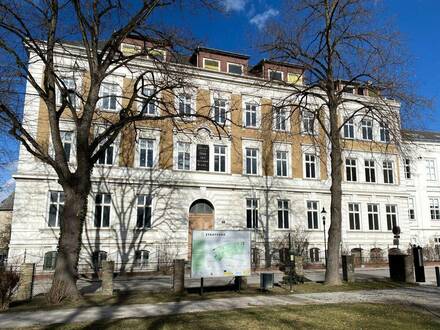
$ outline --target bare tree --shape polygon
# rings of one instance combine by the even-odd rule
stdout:
[[[411,110],[422,101],[411,93],[410,82],[405,72],[407,61],[399,41],[399,35],[387,28],[390,27],[378,18],[377,1],[349,0],[306,0],[302,1],[286,1],[282,11],[283,16],[267,26],[267,31],[261,45],[262,50],[268,52],[273,60],[293,63],[303,66],[306,72],[307,85],[291,85],[291,92],[285,103],[293,112],[310,113],[319,135],[311,134],[314,141],[324,151],[329,150],[331,177],[331,223],[328,233],[328,258],[325,282],[332,285],[341,283],[338,270],[341,235],[341,216],[343,151],[350,148],[350,142],[342,138],[344,126],[354,118],[369,118],[380,124],[386,138],[386,145],[378,143],[370,142],[383,150],[395,150],[400,144],[400,117],[406,115],[411,117]],[[404,105],[405,112],[399,112],[399,101]],[[362,94],[362,97],[352,94]]]
[[[149,0],[137,1],[130,6],[119,0],[98,1],[94,0],[49,1],[5,0],[0,3],[0,50],[17,77],[23,79],[43,105],[42,111],[46,111],[50,135],[47,140],[40,140],[30,128],[33,124],[21,119],[21,113],[7,102],[0,100],[0,120],[12,136],[19,140],[29,153],[54,170],[64,191],[65,203],[61,224],[55,273],[49,297],[53,297],[52,301],[69,298],[76,299],[79,295],[76,283],[78,276],[78,261],[87,208],[87,200],[92,184],[91,175],[95,164],[124,131],[128,125],[139,122],[159,123],[168,130],[187,128],[187,118],[210,122],[209,115],[202,113],[183,114],[174,108],[175,89],[188,90],[191,86],[188,78],[191,72],[179,64],[180,58],[175,50],[187,44],[173,29],[166,30],[151,23],[154,14],[164,12],[166,7],[175,5],[176,1]],[[74,124],[75,167],[71,166],[64,151],[60,124],[66,118]],[[121,68],[130,72],[130,83],[119,86],[122,96],[115,97],[115,90],[103,95],[102,88],[104,81]],[[154,101],[160,110],[156,116],[146,117],[147,107],[136,107],[140,103],[147,104]],[[116,111],[110,114],[100,110],[105,102],[117,102]],[[142,60],[147,56],[152,60],[149,65],[134,65],[138,59]],[[129,38],[134,45],[125,51],[121,48]],[[33,66],[43,65],[43,72],[32,71]],[[66,82],[66,74],[74,80],[74,87]],[[83,85],[77,86],[76,79],[80,75],[83,79]],[[101,130],[93,129],[96,122],[102,123]],[[153,93],[144,93],[146,86],[152,87]],[[62,70],[63,60],[72,64]],[[200,1],[205,6],[210,1]],[[161,55],[163,50],[167,51],[166,56]],[[61,297],[56,290],[64,293]]]

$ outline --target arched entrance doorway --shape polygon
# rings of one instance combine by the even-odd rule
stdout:
[[[189,221],[188,244],[188,259],[191,260],[192,236],[193,230],[210,230],[214,228],[214,208],[212,204],[208,200],[200,199],[193,202],[190,207],[189,212]]]

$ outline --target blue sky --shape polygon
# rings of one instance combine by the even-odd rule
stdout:
[[[408,49],[413,59],[412,61],[414,76],[409,78],[414,82],[416,92],[425,97],[433,100],[433,111],[424,115],[423,123],[413,123],[415,127],[430,130],[440,130],[440,107],[439,103],[440,93],[440,44],[439,40],[440,24],[439,16],[440,10],[440,0],[384,0],[383,14],[392,19],[397,29],[402,33]],[[188,31],[205,46],[243,53],[251,55],[251,63],[255,63],[263,57],[253,43],[254,37],[260,32],[268,18],[276,18],[279,14],[280,1],[258,0],[224,0],[225,14],[194,8],[184,11],[176,10],[172,12],[165,10],[158,13],[157,20],[183,28]],[[14,171],[14,158],[18,158],[18,144],[10,140],[4,140],[3,136],[0,142],[3,147],[8,149],[13,156],[10,164],[0,170],[0,186],[12,183],[11,175]],[[0,192],[0,200],[5,196]]]

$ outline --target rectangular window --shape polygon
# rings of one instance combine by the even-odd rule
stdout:
[[[226,146],[216,145],[214,147],[214,171],[217,172],[226,172]]]
[[[64,86],[61,84],[62,89],[65,90],[67,99],[71,106],[75,108],[76,106],[76,99],[77,101],[76,92],[76,82],[74,78],[72,77],[65,77],[61,78],[61,80],[64,85]],[[59,104],[63,104],[62,94],[60,90],[57,90],[58,94],[58,98],[57,99]]]
[[[345,119],[346,121],[344,125],[344,138],[350,139],[354,139],[354,122],[353,118],[349,119]]]
[[[117,102],[118,86],[117,84],[109,83],[102,83],[101,90],[101,106],[103,110],[106,110],[113,111],[117,110]]]
[[[289,201],[287,200],[278,200],[278,228],[281,229],[288,229],[289,227]]]
[[[220,63],[219,61],[205,58],[203,60],[203,67],[206,69],[213,71],[220,71]]]
[[[436,171],[435,160],[433,159],[427,159],[426,162],[426,175],[428,180],[432,181],[436,180]]]
[[[365,178],[366,182],[373,183],[377,182],[376,181],[375,170],[375,161],[373,160],[365,160]]]
[[[71,131],[60,131],[60,135],[67,162],[71,161],[70,160],[70,156],[72,147],[73,137],[73,132]]]
[[[151,208],[152,200],[151,196],[147,195],[138,195],[137,198],[137,222],[136,224],[137,228],[151,228]]]
[[[135,258],[134,263],[136,267],[141,267],[139,268],[147,267],[149,262],[149,251],[145,250],[138,250],[136,251],[135,252]]]
[[[388,124],[384,123],[381,123],[380,126],[380,138],[381,142],[390,142],[390,132]]]
[[[378,212],[379,207],[378,204],[368,204],[367,206],[368,216],[369,230],[379,230],[379,210]]]
[[[365,140],[373,140],[373,123],[371,119],[364,119],[361,121],[362,137]]]
[[[274,119],[275,125],[275,129],[278,130],[283,131],[287,131],[287,114],[285,109],[277,107],[273,107]]]
[[[308,229],[318,229],[318,202],[316,201],[307,201],[307,213],[308,225]]]
[[[287,82],[290,84],[295,84],[300,83],[302,82],[302,78],[301,74],[295,73],[288,73],[287,78]]]
[[[156,103],[152,96],[155,92],[153,89],[149,88],[143,88],[142,98],[142,108],[141,110],[143,115],[149,116],[153,116],[156,115]]]
[[[162,49],[150,49],[149,48],[148,53],[149,58],[158,61],[165,61],[166,59],[166,51]]]
[[[349,216],[349,224],[350,230],[360,230],[360,207],[358,203],[350,203],[348,204]]]
[[[105,228],[109,227],[110,223],[110,215],[111,199],[111,195],[109,194],[97,194],[95,198],[95,207],[94,224],[96,228]]]
[[[395,228],[397,225],[397,213],[396,209],[397,209],[396,205],[386,205],[386,212],[387,226],[387,230],[392,230],[394,226]]]
[[[279,176],[284,177],[288,176],[288,152],[286,151],[276,151],[276,175]]]
[[[383,161],[383,167],[384,183],[388,184],[392,184],[394,183],[393,168],[393,163],[390,161]]]
[[[98,159],[98,164],[101,165],[113,165],[114,159],[114,146],[115,145],[111,144],[103,151]]]
[[[246,174],[257,175],[258,173],[258,149],[254,148],[247,148],[245,149],[246,163]]]
[[[356,159],[346,159],[345,164],[346,162],[346,180],[352,182],[356,182],[357,180],[357,170]]]
[[[405,159],[404,162],[404,174],[406,179],[411,179],[412,175],[411,170],[411,160],[409,159]]]
[[[275,71],[269,70],[269,79],[272,80],[282,81],[283,79],[283,73],[279,71]]]
[[[242,75],[243,73],[243,66],[238,64],[228,63],[228,73],[239,75]]]
[[[430,212],[431,220],[440,220],[440,206],[439,199],[437,198],[429,198]]]
[[[258,199],[251,198],[253,199],[246,199],[246,214],[247,228],[258,228]]]
[[[226,120],[226,100],[220,99],[214,99],[214,105],[213,109],[214,115],[214,121],[220,124],[225,124]]]
[[[64,206],[64,192],[50,191],[49,211],[48,220],[48,226],[51,227],[60,227],[60,223],[62,218],[62,214]]]
[[[191,159],[190,152],[190,143],[182,142],[178,142],[177,147],[177,168],[180,170],[190,170],[190,163]]]
[[[245,106],[245,126],[254,128],[257,127],[257,104],[253,103],[246,103]]]
[[[414,198],[408,198],[408,217],[410,221],[414,221],[415,219],[415,205]]]
[[[305,177],[308,178],[317,178],[317,171],[316,160],[316,156],[312,154],[306,154],[304,155],[305,159]]]
[[[314,119],[314,115],[312,112],[308,111],[303,111],[302,114],[302,119],[303,133],[312,135],[315,134]]]
[[[191,115],[193,113],[192,108],[192,99],[190,95],[186,94],[180,94],[178,97],[178,107],[179,115],[183,116],[187,115]]]
[[[141,167],[152,168],[153,166],[154,156],[153,152],[154,148],[154,140],[141,138],[140,140],[139,138],[139,166]]]

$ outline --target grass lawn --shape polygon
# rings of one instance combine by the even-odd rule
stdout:
[[[356,304],[312,305],[245,309],[230,311],[197,313],[138,319],[107,320],[88,323],[49,326],[44,329],[171,329],[207,329],[300,329],[375,329],[440,329],[440,319],[432,314],[417,309],[413,307],[391,304],[378,304],[360,303]]]
[[[25,303],[13,303],[8,311],[12,312],[64,308],[82,307],[129,304],[149,304],[176,301],[193,301],[220,298],[230,298],[265,294],[270,295],[280,295],[291,294],[288,286],[277,286],[272,290],[266,293],[261,292],[257,286],[250,286],[245,290],[243,290],[239,293],[233,290],[229,287],[221,287],[205,288],[205,292],[203,296],[199,295],[198,291],[193,289],[182,295],[177,295],[170,291],[157,292],[135,291],[131,291],[115,292],[113,296],[103,296],[96,294],[88,294],[83,296],[83,300],[78,302],[67,302],[56,306],[48,305],[43,295],[35,296],[32,301]],[[349,283],[345,283],[340,286],[327,286],[320,283],[310,282],[293,286],[293,294],[298,293],[331,292],[362,290],[387,289],[405,286],[405,284],[401,284],[385,280],[383,281],[368,281]]]

